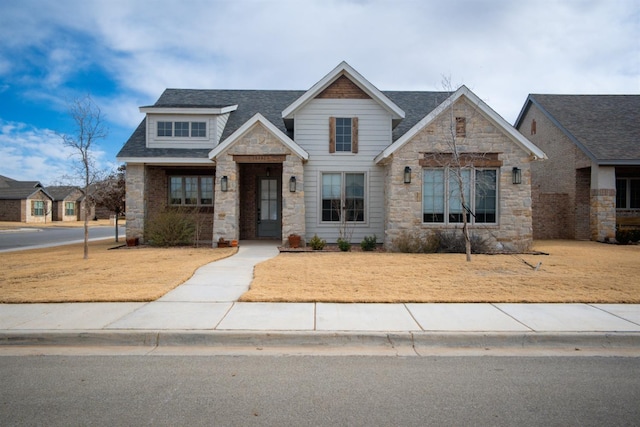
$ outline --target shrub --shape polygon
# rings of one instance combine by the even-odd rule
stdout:
[[[349,251],[351,247],[351,243],[345,239],[341,238],[338,238],[337,243],[338,246],[341,251]]]
[[[186,245],[192,244],[194,240],[196,225],[194,221],[193,215],[189,215],[189,213],[179,209],[170,209],[156,215],[156,216],[149,220],[145,228],[145,239],[150,245],[164,247]]]
[[[438,252],[449,253],[466,253],[464,234],[460,231],[456,231],[448,232],[438,231],[436,232],[439,242]],[[471,253],[490,253],[488,241],[487,240],[479,236],[471,234],[470,238],[471,244]]]
[[[377,243],[377,238],[375,234],[372,236],[365,236],[363,240],[360,244],[361,247],[363,251],[372,251],[376,249]]]
[[[326,241],[322,239],[319,238],[317,234],[315,234],[312,239],[310,239],[308,243],[310,247],[314,250],[322,250],[326,245]]]
[[[621,229],[617,228],[616,231],[616,241],[620,244],[626,245],[632,242],[636,242],[640,241],[640,229]]]
[[[438,250],[439,244],[439,240],[437,234],[430,233],[422,235],[415,233],[411,233],[405,230],[400,233],[398,237],[392,240],[392,245],[396,251],[406,253],[434,253]]]

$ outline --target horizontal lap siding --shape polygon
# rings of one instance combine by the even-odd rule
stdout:
[[[351,242],[358,243],[366,236],[376,234],[380,242],[384,235],[384,169],[374,164],[373,159],[391,143],[391,115],[371,99],[315,99],[295,115],[295,141],[309,153],[309,160],[305,167],[304,187],[305,193],[307,239],[316,234],[330,242],[335,242],[338,236],[339,224],[320,224],[320,209],[321,173],[334,171],[347,172],[365,172],[367,177],[367,191],[366,199],[367,207],[365,224],[355,225]],[[329,153],[329,117],[358,117],[358,153]]]

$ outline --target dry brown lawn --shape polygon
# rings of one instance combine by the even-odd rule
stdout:
[[[375,252],[328,252],[284,253],[257,266],[251,289],[241,297],[241,301],[330,302],[581,302],[640,303],[640,246],[619,246],[588,242],[564,241],[537,241],[533,249],[550,255],[475,255],[471,263],[466,263],[462,254],[436,254],[422,255]],[[198,267],[235,253],[236,248],[161,248],[139,247],[108,250],[118,245],[110,241],[90,242],[90,260],[82,260],[82,244],[0,254],[0,303],[36,302],[150,301],[158,298],[188,279]],[[522,261],[535,265],[542,261],[539,271],[535,271]]]
[[[461,254],[407,254],[362,252],[284,253],[257,266],[250,290],[241,297],[240,301],[332,302],[565,302],[640,303],[640,246],[619,246],[590,242],[564,241],[537,241],[533,249],[550,255],[475,255],[469,264]],[[537,272],[525,264],[523,260],[534,266],[543,263]]]
[[[236,252],[236,248],[215,249],[209,248],[161,248],[141,247],[109,249],[119,245],[111,241],[89,242],[89,260],[83,260],[83,244],[68,245],[51,248],[5,253],[0,254],[0,302],[7,303],[42,302],[70,302],[151,301],[160,297],[191,277],[196,269],[210,262],[230,256]]]

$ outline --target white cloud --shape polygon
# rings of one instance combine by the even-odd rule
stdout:
[[[77,152],[70,148],[64,146],[59,135],[48,129],[39,129],[23,123],[7,122],[0,119],[0,156],[3,160],[0,166],[0,174],[20,181],[40,181],[44,186],[61,183],[78,184],[82,181],[74,175],[77,156]],[[97,146],[93,153],[98,169],[102,169],[113,166],[106,161],[104,151]]]

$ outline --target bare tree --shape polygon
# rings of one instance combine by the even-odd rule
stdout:
[[[108,131],[104,123],[101,111],[89,95],[73,100],[68,107],[68,112],[75,125],[73,134],[61,134],[63,146],[73,149],[77,168],[77,176],[83,180],[83,184],[85,196],[84,211],[84,259],[88,259],[88,240],[89,236],[88,227],[90,212],[91,186],[97,179],[98,172],[93,155],[93,148],[95,141],[107,137]]]
[[[449,153],[432,153],[431,155],[440,166],[448,168],[449,192],[449,200],[460,201],[459,212],[453,213],[460,216],[455,221],[462,221],[462,232],[465,244],[466,261],[471,262],[471,237],[469,227],[470,217],[476,215],[470,205],[471,201],[467,192],[471,185],[471,177],[477,164],[483,163],[486,158],[486,153],[465,151],[463,141],[467,136],[467,117],[457,117],[454,108],[455,101],[448,98],[445,105],[445,109],[447,116],[447,127],[444,141]],[[450,78],[443,77],[442,86],[450,95],[454,93]]]
[[[120,165],[115,172],[111,173],[104,179],[96,183],[94,193],[92,197],[97,206],[102,206],[115,214],[115,241],[119,242],[118,229],[118,220],[120,216],[125,210],[125,197],[126,193],[125,172],[126,165]]]

